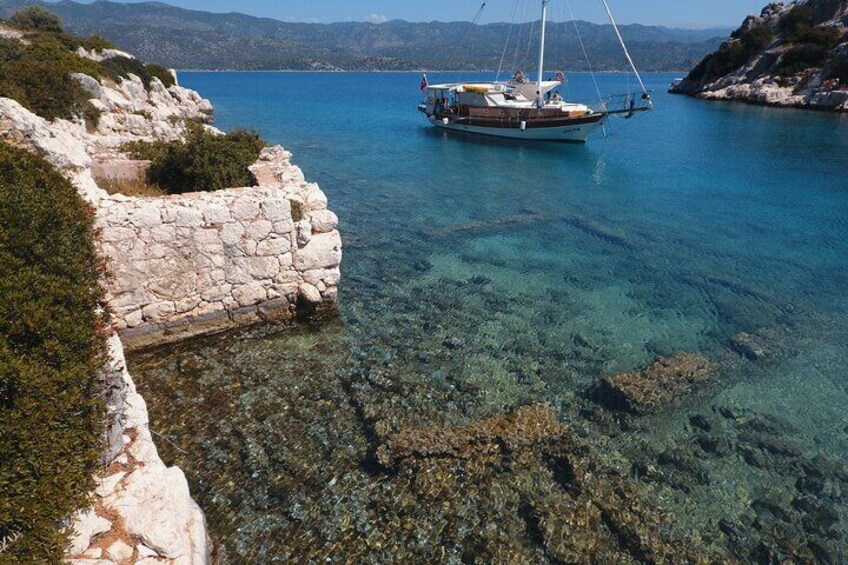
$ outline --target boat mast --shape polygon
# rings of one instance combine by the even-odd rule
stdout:
[[[645,99],[649,100],[650,97],[639,72],[623,39],[613,15],[606,0],[601,0],[608,16],[610,22],[618,39],[629,64],[642,89]]]
[[[539,108],[543,107],[542,87],[544,66],[545,48],[546,24],[547,10],[550,0],[542,0],[541,38],[540,42],[539,63],[537,81],[537,90],[536,94],[537,98],[536,103]]]

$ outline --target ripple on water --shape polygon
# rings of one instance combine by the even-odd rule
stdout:
[[[339,323],[280,332],[258,329],[131,356],[131,368],[150,404],[154,427],[180,448],[161,442],[164,458],[185,468],[215,536],[234,562],[427,560],[437,562],[570,560],[594,550],[599,561],[627,562],[681,548],[745,562],[765,558],[801,562],[846,560],[848,425],[848,329],[847,198],[843,179],[848,154],[820,148],[848,146],[848,124],[820,116],[716,105],[657,95],[658,112],[625,126],[615,123],[612,138],[579,149],[452,139],[420,128],[406,75],[217,74],[180,77],[215,101],[221,126],[248,125],[291,148],[309,178],[319,181],[342,220],[346,248]],[[611,412],[592,401],[599,375],[644,368],[655,358],[681,351],[703,352],[717,369],[712,383],[657,414],[637,418]],[[369,121],[329,112],[326,106],[303,96],[282,110],[262,103],[263,97],[295,87],[370,92],[386,103]],[[418,457],[388,467],[378,455],[399,433],[428,437],[433,426],[449,437],[478,437],[469,457]],[[545,404],[571,430],[568,442],[557,435],[503,450],[516,409]],[[730,345],[740,331],[756,335],[768,349],[761,360],[744,359]],[[604,76],[602,87],[618,89],[621,77]],[[657,545],[625,542],[640,532]],[[653,74],[649,80],[659,87],[674,77]],[[591,83],[578,74],[571,82],[578,91]],[[486,435],[496,421],[502,435]],[[384,132],[399,132],[388,144]]]

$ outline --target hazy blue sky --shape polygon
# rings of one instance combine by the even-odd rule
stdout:
[[[480,0],[168,0],[166,3],[188,8],[219,12],[238,12],[290,21],[328,22],[358,20],[384,21],[388,19],[404,19],[412,21],[445,21],[470,20],[481,4]],[[747,14],[757,12],[766,4],[766,0],[711,0],[707,2],[698,2],[691,0],[608,0],[615,16],[622,23],[636,23],[685,27],[738,26]],[[511,12],[516,1],[522,6],[518,12],[527,16],[538,11],[539,0],[489,0],[483,22],[511,21]],[[560,20],[559,14],[568,14],[566,1],[570,2],[576,17],[592,21],[602,21],[604,14],[599,0],[553,0],[554,17]]]

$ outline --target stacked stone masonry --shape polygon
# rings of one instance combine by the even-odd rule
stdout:
[[[334,308],[340,275],[341,243],[336,215],[327,209],[327,199],[316,184],[307,183],[300,169],[290,163],[291,155],[280,147],[266,148],[252,170],[260,186],[158,198],[112,198],[100,202],[97,224],[102,233],[102,252],[112,272],[107,285],[109,302],[117,327],[128,346],[143,346],[262,321],[293,318],[299,311]]]

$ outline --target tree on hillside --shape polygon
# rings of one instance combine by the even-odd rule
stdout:
[[[39,6],[32,6],[20,10],[13,14],[9,21],[11,25],[21,30],[27,31],[50,32],[60,33],[63,32],[62,22],[58,16],[44,8]]]

